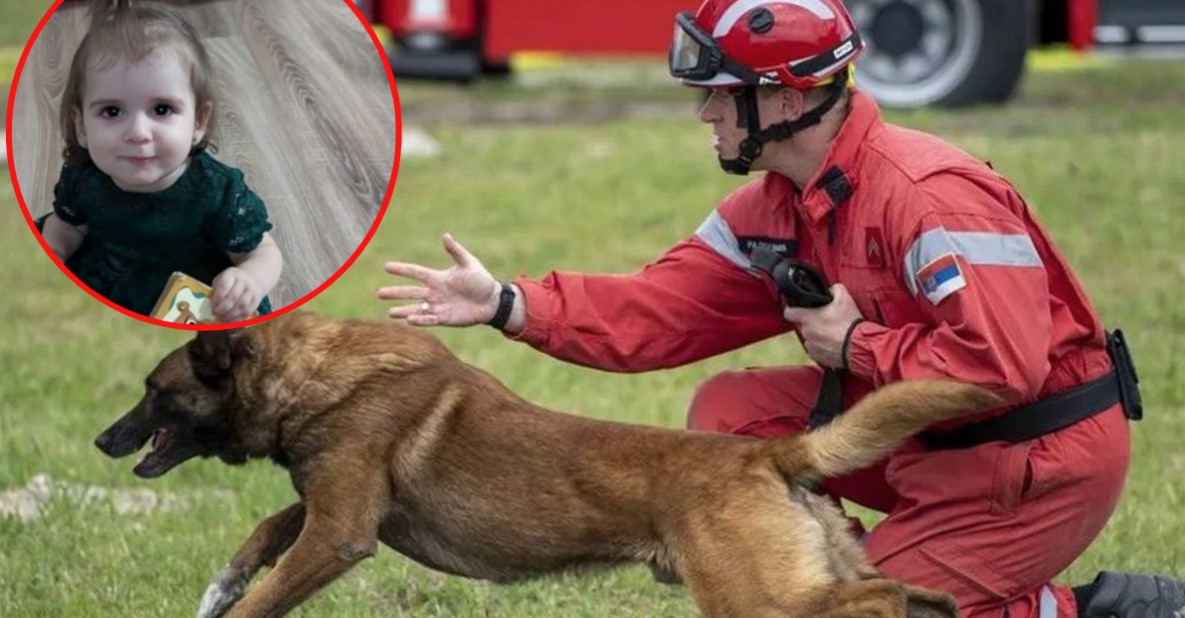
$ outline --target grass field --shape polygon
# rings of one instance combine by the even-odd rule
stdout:
[[[9,182],[0,187],[0,497],[10,501],[39,474],[41,504],[25,518],[0,515],[0,617],[191,615],[210,575],[222,566],[259,520],[294,499],[285,473],[266,462],[235,468],[197,460],[152,483],[135,479],[129,461],[109,462],[90,444],[95,435],[139,398],[143,376],[164,352],[189,338],[116,314],[76,289],[46,258],[24,221]],[[468,93],[452,88],[405,86],[404,121],[422,123],[443,144],[443,157],[403,162],[391,207],[373,242],[349,272],[306,308],[335,315],[382,318],[386,308],[372,298],[374,289],[387,282],[380,265],[392,258],[444,264],[437,238],[450,230],[500,276],[560,269],[629,272],[693,230],[720,197],[743,181],[717,170],[707,129],[695,123],[693,101],[680,91],[623,80],[595,87],[542,78],[529,88],[493,83]],[[1179,213],[1185,190],[1185,64],[1143,62],[1029,75],[1020,98],[1004,109],[890,114],[890,120],[940,133],[991,162],[1019,185],[1079,272],[1106,323],[1126,329],[1139,365],[1148,418],[1135,426],[1134,462],[1123,501],[1101,539],[1060,579],[1080,583],[1101,568],[1185,573],[1185,498],[1179,481],[1185,473],[1185,309],[1184,220]],[[501,587],[439,575],[384,549],[301,608],[295,615],[352,617],[687,616],[695,612],[681,588],[655,585],[643,569]],[[800,362],[803,356],[791,341],[773,341],[682,369],[637,376],[612,375],[561,364],[482,328],[439,332],[464,359],[488,369],[525,397],[549,406],[598,417],[678,427],[695,384],[723,368]]]

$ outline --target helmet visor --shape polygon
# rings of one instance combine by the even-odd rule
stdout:
[[[674,34],[669,54],[669,66],[671,75],[676,78],[694,80],[706,80],[714,76],[720,69],[721,54],[714,40],[698,28],[691,14],[684,12],[676,16]]]
[[[690,85],[710,86],[719,85],[777,83],[773,78],[766,78],[732,60],[722,50],[715,39],[699,28],[691,13],[684,12],[676,15],[674,34],[669,54],[669,68],[672,76],[683,80]]]

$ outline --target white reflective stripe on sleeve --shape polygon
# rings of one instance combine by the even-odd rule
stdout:
[[[917,238],[906,253],[903,266],[905,280],[912,294],[917,295],[916,276],[921,269],[934,260],[946,254],[960,255],[967,264],[1027,267],[1041,267],[1042,263],[1031,238],[1026,234],[1001,234],[986,232],[948,232],[943,226],[926,231]]]
[[[718,253],[743,269],[749,269],[752,265],[747,256],[742,253],[735,235],[725,220],[720,215],[718,211],[713,211],[696,230],[695,235],[709,245]]]
[[[1039,618],[1057,618],[1058,612],[1058,602],[1056,597],[1048,586],[1043,586],[1039,605],[1040,609]]]
[[[797,6],[809,11],[820,19],[834,19],[835,15],[831,8],[819,0],[740,0],[731,5],[719,18],[714,28],[712,37],[719,38],[728,33],[738,20],[752,9],[761,5],[774,4],[787,4]]]

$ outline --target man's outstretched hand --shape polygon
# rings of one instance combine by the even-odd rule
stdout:
[[[482,263],[449,234],[445,234],[442,240],[444,248],[453,261],[453,265],[447,269],[439,270],[412,263],[389,262],[383,267],[386,272],[396,276],[416,280],[419,285],[399,285],[383,287],[377,290],[377,297],[382,300],[414,301],[410,303],[393,306],[389,311],[390,318],[401,319],[414,326],[467,326],[485,323],[492,319],[497,309],[501,285],[491,274]]]

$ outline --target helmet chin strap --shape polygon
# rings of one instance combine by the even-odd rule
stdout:
[[[756,86],[747,86],[733,97],[737,107],[737,127],[747,127],[748,135],[739,146],[739,154],[736,158],[728,159],[718,157],[720,166],[725,172],[740,175],[747,175],[752,164],[761,154],[765,143],[784,140],[803,130],[820,122],[823,115],[837,103],[847,84],[846,73],[842,72],[835,76],[832,83],[827,86],[829,90],[827,98],[816,107],[806,112],[794,121],[783,121],[762,130],[758,112]]]

